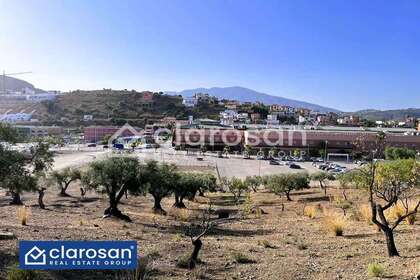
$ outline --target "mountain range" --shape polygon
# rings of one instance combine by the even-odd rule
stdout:
[[[217,98],[222,99],[237,100],[241,102],[261,102],[269,105],[274,104],[278,104],[285,105],[293,107],[300,107],[322,112],[340,112],[339,110],[315,104],[282,97],[259,92],[254,90],[243,87],[236,86],[234,87],[221,87],[203,88],[189,89],[178,92],[170,91],[164,93],[174,95],[180,95],[184,97],[190,97],[197,93],[206,93]]]

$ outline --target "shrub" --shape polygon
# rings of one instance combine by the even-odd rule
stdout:
[[[308,206],[304,208],[304,215],[312,219],[314,219],[316,216],[317,212],[317,208],[314,206]]]
[[[346,220],[342,217],[337,215],[331,214],[330,214],[324,218],[324,222],[326,229],[334,235],[337,236],[342,236],[344,232],[345,226],[346,228]]]
[[[138,261],[136,270],[132,270],[122,271],[118,272],[115,276],[115,280],[144,280],[148,278],[147,276],[150,271],[149,264],[149,256],[144,256],[146,257],[138,258]]]
[[[371,277],[382,277],[384,274],[385,269],[384,269],[383,265],[380,264],[375,262],[376,263],[370,263],[368,266],[368,276]]]
[[[179,258],[178,259],[176,265],[178,268],[189,269],[190,267],[190,255],[186,254],[187,255],[184,255]]]
[[[258,244],[264,247],[265,248],[275,249],[276,247],[273,245],[267,240],[261,240],[257,242],[259,243]]]
[[[22,226],[23,224],[23,226],[27,225],[27,222],[29,217],[31,213],[30,214],[30,209],[25,206],[24,206],[17,208],[17,216]]]
[[[306,250],[308,247],[305,243],[301,242],[300,241],[297,245],[297,248],[300,250]]]
[[[170,210],[169,215],[174,217],[175,219],[176,220],[186,222],[190,219],[190,214],[189,210],[181,208],[182,209],[176,208],[174,208]]]
[[[234,252],[232,255],[233,258],[236,263],[243,264],[247,264],[254,263],[256,262],[244,254],[240,252]]]
[[[248,216],[248,215],[252,214],[254,207],[254,202],[251,196],[251,194],[249,191],[246,195],[246,198],[242,207],[242,211],[244,216]]]
[[[7,273],[6,279],[9,280],[41,280],[41,278],[38,273],[32,270],[25,270],[19,269],[17,265],[15,265],[8,268]]]

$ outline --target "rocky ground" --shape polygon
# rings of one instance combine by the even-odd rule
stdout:
[[[373,226],[363,221],[357,213],[358,205],[365,202],[366,197],[361,191],[353,190],[349,193],[353,206],[348,210],[346,226],[343,237],[335,237],[324,228],[324,212],[333,211],[341,213],[316,187],[293,194],[293,202],[284,202],[284,212],[281,198],[262,190],[253,194],[246,204],[260,207],[266,213],[261,215],[251,213],[238,220],[230,221],[216,227],[202,239],[204,244],[200,256],[202,262],[194,272],[177,267],[177,261],[187,254],[191,253],[192,248],[190,239],[184,235],[184,225],[197,218],[203,210],[207,208],[210,199],[214,209],[235,209],[229,194],[209,194],[207,198],[198,198],[196,202],[187,202],[188,211],[177,211],[171,208],[174,198],[165,199],[163,206],[168,212],[168,216],[156,215],[151,211],[152,201],[151,197],[128,197],[119,208],[133,219],[132,224],[113,219],[102,219],[102,214],[107,205],[106,196],[89,193],[85,201],[80,201],[78,187],[74,184],[69,191],[70,197],[59,197],[55,189],[48,190],[45,200],[48,209],[40,210],[36,205],[36,194],[24,194],[24,201],[31,211],[27,226],[22,226],[17,216],[17,206],[9,206],[5,193],[0,193],[0,231],[13,233],[17,239],[0,240],[0,279],[5,279],[7,267],[17,262],[18,240],[137,240],[140,255],[150,255],[147,279],[345,279],[367,279],[367,267],[369,263],[378,262],[385,266],[385,277],[398,280],[411,279],[420,273],[420,221],[416,221],[415,225],[402,224],[397,230],[396,243],[402,257],[389,259],[386,255],[386,246],[383,235]],[[83,271],[38,272],[42,279],[127,279],[113,272]],[[314,206],[318,209],[314,220],[302,214],[304,206]],[[341,191],[329,189],[330,196],[340,197]],[[238,261],[239,252],[246,261]]]

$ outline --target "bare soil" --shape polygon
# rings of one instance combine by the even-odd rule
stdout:
[[[252,203],[267,213],[260,215],[250,214],[242,219],[218,226],[202,239],[204,245],[200,254],[201,264],[193,271],[176,267],[177,260],[192,252],[191,240],[183,234],[183,223],[200,215],[210,198],[215,209],[237,209],[229,195],[220,193],[208,194],[208,198],[199,198],[194,202],[187,201],[188,212],[172,210],[173,198],[163,200],[163,206],[168,212],[167,216],[153,214],[152,210],[153,202],[151,197],[127,197],[119,208],[134,220],[130,223],[114,219],[102,219],[102,214],[107,205],[107,197],[89,192],[85,201],[80,201],[78,188],[75,184],[69,188],[70,197],[59,197],[57,189],[49,189],[45,197],[46,210],[42,210],[37,207],[37,195],[26,193],[23,197],[24,202],[31,210],[27,226],[21,226],[16,214],[18,206],[8,206],[9,199],[4,193],[0,193],[0,231],[13,232],[18,239],[12,240],[0,240],[0,279],[6,279],[6,268],[17,261],[18,240],[138,240],[139,254],[154,256],[149,266],[148,279],[343,279],[354,280],[367,278],[367,265],[375,261],[384,265],[386,279],[410,280],[420,273],[420,224],[418,219],[414,225],[403,224],[396,229],[396,243],[402,257],[388,258],[383,234],[374,227],[359,219],[357,212],[358,205],[366,202],[366,195],[360,190],[351,190],[348,195],[353,204],[347,215],[347,224],[342,237],[337,237],[327,231],[324,226],[323,209],[328,209],[341,213],[316,186],[292,195],[293,202],[283,201],[280,197],[262,190],[251,195]],[[112,271],[45,271],[40,273],[43,279],[118,279]],[[319,209],[314,219],[304,216],[303,207],[313,205]],[[236,261],[232,255],[239,252],[250,259],[251,263],[242,264]],[[341,191],[329,188],[329,195],[337,197],[341,196]]]

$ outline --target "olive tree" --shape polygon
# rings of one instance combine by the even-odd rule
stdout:
[[[262,184],[263,180],[261,176],[247,176],[245,179],[244,183],[255,192],[259,191],[258,190],[258,187]]]
[[[319,171],[321,172],[317,172],[311,175],[311,179],[315,181],[319,182],[320,187],[324,192],[325,197],[327,195],[328,181],[336,180],[335,179],[334,175],[327,172]]]
[[[68,196],[67,192],[66,192],[69,186],[74,182],[81,179],[81,174],[80,170],[72,168],[69,167],[62,170],[52,172],[51,176],[51,180],[56,184],[57,184],[60,189],[60,193],[58,193],[62,196]]]
[[[290,194],[293,191],[304,189],[309,187],[309,175],[305,173],[294,173],[290,174],[278,174],[269,176],[267,182],[267,187],[274,193],[278,195],[285,194],[288,201],[292,201]]]
[[[159,164],[155,161],[148,161],[142,170],[142,177],[148,193],[152,195],[154,199],[154,204],[153,209],[155,213],[166,214],[166,211],[162,208],[161,203],[162,199],[172,194],[180,176],[177,171],[177,167],[173,164],[169,164],[165,163]]]
[[[229,191],[227,192],[232,193],[235,204],[239,204],[241,198],[243,194],[249,192],[249,188],[247,184],[245,184],[243,180],[239,178],[234,177],[230,178],[224,177],[221,180],[222,185]]]
[[[173,206],[177,208],[186,208],[186,207],[183,201],[185,197],[194,197],[197,192],[200,186],[201,182],[199,177],[197,175],[199,174],[191,173],[181,173],[180,172],[178,181],[174,184],[174,190],[175,202]]]
[[[51,168],[53,161],[53,155],[47,143],[40,142],[35,144],[28,150],[23,152],[12,150],[5,145],[0,144],[0,185],[4,188],[9,191],[12,197],[11,204],[22,205],[21,197],[21,193],[25,191],[29,191],[31,192],[38,191],[38,177]],[[1,132],[3,138],[5,134],[10,135],[6,132]],[[3,126],[1,130],[7,130]]]
[[[191,200],[196,196],[197,192],[201,192],[204,194],[207,190],[212,192],[216,190],[216,179],[213,174],[199,173],[180,173],[178,180],[174,185],[174,190],[175,202],[174,207],[181,208],[185,208],[185,205],[183,201],[185,197]]]
[[[87,188],[94,189],[99,192],[104,192],[107,194],[109,201],[109,207],[104,212],[104,216],[107,217],[113,216],[128,221],[132,221],[128,216],[123,214],[118,208],[119,203],[127,191],[135,195],[139,195],[144,193],[143,185],[140,177],[142,167],[138,160],[138,159],[130,157],[112,157],[110,158],[94,162],[90,164],[88,170],[82,174],[82,183]]]
[[[202,238],[206,236],[211,230],[219,225],[241,219],[238,217],[219,219],[212,217],[213,212],[211,203],[207,209],[203,209],[202,214],[196,221],[187,222],[182,225],[183,232],[186,236],[190,238],[193,246],[193,251],[188,259],[187,268],[190,269],[194,269],[198,263],[199,257],[199,253],[203,245]]]
[[[213,192],[217,191],[218,187],[217,183],[217,179],[213,174],[209,173],[203,173],[201,174],[200,174],[199,178],[201,182],[200,182],[198,190],[199,196],[205,196],[203,195],[207,192]],[[192,199],[196,196],[192,196],[191,199]]]
[[[367,188],[371,210],[372,222],[379,227],[385,236],[388,254],[391,257],[399,255],[394,238],[394,231],[400,223],[409,217],[416,214],[420,205],[420,199],[418,199],[420,188],[420,166],[419,162],[413,159],[407,160],[399,160],[387,162],[374,161],[367,166],[357,171],[355,178],[355,183],[360,186]],[[405,212],[394,220],[390,217],[386,215],[385,211],[398,204],[401,205]]]

